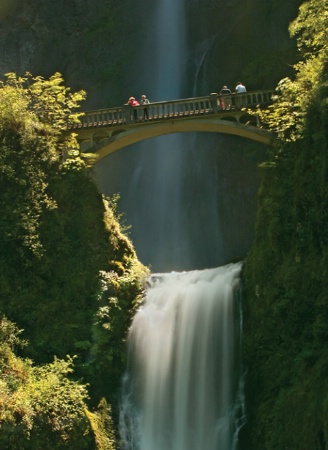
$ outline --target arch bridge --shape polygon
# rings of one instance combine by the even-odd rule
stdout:
[[[82,152],[93,153],[97,154],[97,161],[124,147],[142,140],[158,136],[180,132],[209,132],[224,133],[244,137],[268,145],[272,144],[274,137],[270,132],[261,128],[258,117],[248,111],[259,107],[266,108],[272,101],[273,90],[266,90],[227,95],[221,95],[214,93],[207,96],[170,101],[158,102],[133,107],[126,105],[119,107],[86,112],[80,119],[80,123],[72,125],[69,130],[77,133],[80,146]],[[145,116],[145,108],[147,108],[148,116]]]

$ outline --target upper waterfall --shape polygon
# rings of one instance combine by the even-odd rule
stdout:
[[[178,98],[182,95],[187,55],[187,48],[185,22],[185,18],[183,2],[175,0],[166,0],[159,3],[154,15],[153,22],[155,26],[155,31],[152,37],[153,41],[155,56],[151,59],[153,79],[148,81],[154,85],[149,87],[153,95],[158,101]]]
[[[262,144],[248,143],[245,139],[207,133],[177,133],[153,138],[126,147],[108,156],[95,166],[96,177],[102,191],[107,195],[120,194],[118,207],[124,214],[125,223],[132,226],[129,233],[140,260],[154,272],[190,270],[214,267],[244,258],[253,235],[256,206],[256,195],[259,179],[254,148],[259,145],[263,154]],[[161,101],[191,97],[196,87],[188,84],[187,80],[198,82],[198,76],[190,76],[189,72],[196,50],[188,46],[189,25],[187,21],[185,1],[167,0],[159,2],[148,1],[144,9],[146,28],[141,32],[144,36],[143,45],[139,50],[139,57],[133,67],[133,76],[136,80],[127,96],[137,97],[146,94],[150,101]],[[210,40],[205,45],[197,48],[197,58],[204,65],[207,59],[199,53],[209,54]],[[208,87],[207,95],[219,87]],[[246,148],[252,148],[251,158]],[[137,87],[139,92],[133,91]]]

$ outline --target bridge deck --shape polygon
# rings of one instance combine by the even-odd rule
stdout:
[[[263,91],[259,92],[249,92],[241,94],[221,95],[214,93],[209,96],[162,102],[154,102],[147,105],[142,105],[132,108],[129,104],[119,107],[86,112],[80,119],[80,122],[69,126],[68,131],[76,131],[81,151],[89,154],[94,153],[98,161],[113,152],[139,141],[167,134],[182,132],[217,132],[239,136],[269,145],[273,142],[272,134],[260,128],[257,116],[248,114],[249,109],[254,109],[259,106],[264,107],[271,103],[273,91]],[[144,113],[147,108],[148,115]]]
[[[77,130],[134,124],[142,122],[150,122],[164,120],[178,119],[195,116],[201,116],[213,114],[227,114],[227,110],[231,113],[239,111],[244,108],[254,108],[259,105],[264,106],[268,105],[271,101],[273,91],[257,91],[239,94],[221,95],[214,93],[208,96],[161,102],[153,102],[146,106],[142,105],[133,108],[129,105],[125,105],[118,107],[85,112],[80,119],[80,123],[72,125],[68,128]],[[145,117],[144,110],[147,109],[148,117]],[[229,108],[223,107],[220,105],[229,105]]]

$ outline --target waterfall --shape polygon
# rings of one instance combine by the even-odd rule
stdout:
[[[105,179],[101,189],[108,195],[118,192],[121,196],[120,206],[126,217],[127,224],[132,226],[130,234],[140,260],[151,267],[153,273],[143,306],[135,316],[128,338],[128,366],[123,382],[120,410],[120,434],[122,450],[236,450],[239,430],[244,421],[243,386],[240,367],[240,344],[241,322],[239,291],[240,263],[217,267],[232,260],[240,260],[245,251],[236,244],[237,254],[230,251],[232,242],[246,242],[243,235],[248,223],[240,213],[244,209],[250,215],[249,194],[250,180],[254,180],[253,162],[244,158],[244,145],[231,147],[226,144],[231,137],[216,137],[207,135],[201,139],[194,134],[174,134],[141,142],[108,157],[98,168],[98,180]],[[152,101],[157,101],[188,97],[195,91],[192,86],[186,86],[185,79],[199,80],[198,74],[206,58],[197,53],[197,70],[194,77],[187,75],[188,61],[195,59],[187,50],[184,0],[145,0],[143,7],[147,14],[144,48],[140,52],[140,65],[134,66],[135,86]],[[200,50],[209,53],[211,40]],[[132,90],[127,96],[139,96]],[[238,225],[238,234],[233,231],[234,225]],[[222,220],[227,220],[223,230]]]
[[[239,357],[241,324],[240,317],[239,281],[240,263],[199,271],[153,275],[144,304],[135,317],[129,335],[129,367],[124,379],[124,392],[121,413],[121,427],[122,449],[129,450],[232,450],[236,448],[239,429],[244,420],[242,390],[239,385],[240,379]]]
[[[257,164],[261,159],[263,153],[255,153],[255,147],[262,149],[262,144],[250,143],[246,139],[212,133],[176,133],[171,135],[144,140],[115,152],[97,164],[95,168],[97,181],[101,191],[110,196],[119,192],[120,198],[118,205],[119,211],[123,213],[126,225],[131,226],[129,234],[140,260],[155,272],[181,271],[215,267],[243,259],[252,241],[257,204],[256,197],[260,176]],[[204,86],[208,81],[206,76],[213,68],[210,55],[214,47],[218,46],[222,32],[190,48],[187,44],[187,31],[190,27],[184,9],[187,3],[183,0],[145,0],[139,3],[144,12],[144,22],[140,24],[141,34],[146,36],[131,69],[131,89],[127,94],[126,98],[132,95],[137,98],[142,94],[146,94],[150,101],[161,101],[190,97],[195,92],[199,95],[205,95],[218,90],[220,86]],[[198,14],[204,14],[201,6]]]
[[[185,231],[188,227],[188,217],[182,207],[184,191],[183,180],[181,169],[184,165],[186,144],[185,137],[180,134],[175,134],[151,140],[140,145],[139,161],[137,165],[139,173],[135,173],[134,183],[138,190],[133,190],[133,196],[140,193],[142,197],[137,214],[142,218],[142,223],[139,228],[143,240],[141,252],[151,264],[154,270],[179,270],[189,267],[184,264],[192,259],[191,248],[188,237]],[[150,32],[153,39],[147,45],[147,52],[150,57],[152,77],[147,76],[147,91],[151,91],[151,101],[181,98],[184,90],[186,59],[186,38],[184,8],[183,1],[172,0],[159,1],[151,19]]]
[[[125,215],[127,224],[131,226],[130,235],[141,261],[150,266],[153,271],[189,270],[220,265],[224,260],[221,228],[219,220],[217,184],[217,152],[208,155],[207,145],[200,149],[203,157],[193,151],[194,141],[194,134],[176,134],[150,139],[121,150],[96,167],[102,190],[110,195],[119,192],[120,198],[119,206]],[[184,4],[183,0],[167,0],[148,4],[151,16],[147,21],[147,35],[152,37],[144,42],[145,48],[141,51],[140,61],[146,61],[139,67],[142,90],[151,101],[170,100],[192,95],[193,88],[186,85],[188,61]],[[205,226],[210,226],[210,233],[202,231]],[[135,76],[139,65],[133,67]],[[138,97],[133,91],[128,94]]]

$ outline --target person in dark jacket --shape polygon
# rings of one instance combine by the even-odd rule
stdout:
[[[142,95],[141,97],[140,104],[142,105],[146,105],[150,104],[150,102],[147,98],[146,95]],[[146,106],[143,111],[144,113],[144,120],[145,120],[149,118],[148,114],[148,110],[147,106]]]

